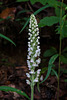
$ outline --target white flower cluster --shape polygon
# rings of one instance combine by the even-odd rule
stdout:
[[[30,78],[30,82],[29,80],[26,80],[27,84],[31,84],[31,82],[32,78],[31,80],[33,74],[33,83],[36,84],[34,83],[38,82],[38,80],[41,69],[37,69],[39,70],[35,71],[36,66],[37,68],[38,66],[41,61],[40,57],[39,59],[40,53],[40,48],[39,43],[40,45],[39,39],[40,39],[39,35],[39,31],[37,23],[37,21],[34,15],[32,14],[30,18],[29,31],[28,35],[29,35],[28,41],[29,39],[28,46],[28,50],[27,61],[28,67],[30,71],[29,73],[26,73],[27,77]]]

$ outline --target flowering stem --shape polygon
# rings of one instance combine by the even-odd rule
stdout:
[[[27,62],[29,70],[29,73],[26,73],[26,74],[29,79],[25,81],[27,82],[26,83],[30,85],[31,87],[31,100],[35,99],[34,98],[34,85],[39,81],[39,77],[41,69],[39,69],[35,71],[36,67],[38,67],[39,64],[41,60],[39,57],[40,55],[40,48],[39,43],[40,45],[39,38],[40,40],[39,33],[39,29],[37,23],[37,21],[34,15],[32,14],[30,17],[29,31],[28,35],[29,35],[28,41],[29,39],[28,44],[28,49]]]
[[[31,87],[31,100],[34,100],[34,86],[33,79],[34,81],[34,76],[32,74],[32,78]]]

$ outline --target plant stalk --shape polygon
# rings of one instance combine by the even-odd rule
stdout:
[[[59,88],[60,84],[60,73],[61,61],[61,57],[60,59],[61,54],[62,42],[62,27],[63,29],[62,24],[62,10],[63,4],[63,0],[62,0],[60,12],[60,38],[59,51],[59,62],[58,75],[58,85],[57,96],[57,100],[59,100],[59,92],[60,86]]]
[[[32,75],[32,79],[31,83],[32,81],[31,86],[31,100],[34,100],[34,85],[33,81],[34,79],[34,75]]]

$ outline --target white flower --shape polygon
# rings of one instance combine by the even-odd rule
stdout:
[[[37,43],[40,44],[40,42]]]
[[[34,40],[35,38],[36,37],[31,38]]]
[[[42,61],[41,60],[40,58],[36,60],[37,65],[38,64]]]
[[[39,47],[41,46],[37,46],[37,49],[41,48]]]
[[[31,33],[28,33],[29,36]]]
[[[30,61],[28,59],[27,62],[28,66],[30,63]]]
[[[32,70],[28,73],[32,74],[35,74],[34,70]]]
[[[31,32],[31,29],[29,29],[29,32]]]
[[[36,29],[34,29],[34,32],[36,32]]]
[[[30,56],[28,54],[27,59],[30,59]]]
[[[32,47],[30,46],[32,45],[28,44],[29,47]]]
[[[28,38],[29,41],[31,38]]]
[[[39,69],[38,68],[37,73],[41,71],[41,69]]]
[[[29,86],[30,85],[30,81],[28,80],[26,80],[26,82]]]
[[[34,24],[37,25],[37,21],[35,20]]]
[[[38,65],[35,63],[33,63],[32,66],[36,67]]]
[[[28,73],[26,73],[27,77],[30,78],[30,74]]]
[[[35,26],[38,27],[38,25]]]
[[[32,42],[33,42],[33,40],[29,41]]]
[[[27,54],[29,54],[29,56],[33,53],[31,51]]]
[[[38,82],[38,78],[36,78],[35,77],[34,82]]]
[[[28,51],[30,51],[30,48],[28,48]]]
[[[33,19],[31,22],[33,23]]]
[[[31,69],[30,61],[28,59],[27,62],[29,69]]]
[[[34,27],[34,24],[32,24],[32,27]]]
[[[39,44],[40,44],[39,39],[41,38],[39,37],[39,28],[38,29],[37,21],[34,15],[32,14],[30,18],[30,24],[29,24],[29,33],[28,34],[29,35],[28,41],[30,41],[28,42],[28,55],[27,55],[27,58],[28,60],[27,60],[27,64],[30,71],[29,71],[29,73],[26,73],[27,77],[30,78],[30,81],[28,80],[26,82],[27,82],[27,84],[31,84],[30,81],[32,82],[33,81],[33,85],[35,82],[38,82],[39,79],[40,71],[41,71],[41,69],[38,69],[37,71],[35,71],[35,68],[38,67],[39,63],[41,62],[41,59],[39,57],[40,56],[40,47]],[[33,80],[31,81],[31,79],[33,75]]]
[[[38,30],[40,29],[36,28],[37,31],[40,31]]]
[[[36,42],[38,43],[39,41],[37,38]]]
[[[38,69],[37,72],[37,76],[38,78],[41,70],[42,69]]]
[[[40,51],[38,50],[40,49],[36,50],[36,54]]]
[[[37,53],[36,52],[33,56],[33,57],[37,57]]]
[[[31,58],[30,62],[34,63],[34,60],[32,59]]]
[[[32,45],[35,46],[35,43]]]
[[[35,34],[35,38],[37,35],[38,34]]]
[[[29,49],[33,51],[33,48],[32,47]]]
[[[39,31],[37,31],[37,35],[39,35]]]
[[[34,34],[35,32],[36,31],[31,32]]]
[[[28,43],[28,46],[31,47],[30,43]]]
[[[40,79],[42,82],[43,78],[43,75],[41,75]]]
[[[32,28],[33,31],[34,27],[34,25]]]
[[[38,38],[39,39],[40,39],[39,35]]]
[[[30,71],[32,66],[31,65],[28,66],[29,68]]]

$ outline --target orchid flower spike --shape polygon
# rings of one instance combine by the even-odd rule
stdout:
[[[40,56],[41,50],[40,49],[40,45],[39,38],[40,40],[39,34],[39,30],[36,18],[35,17],[33,13],[30,17],[29,30],[28,36],[29,34],[28,43],[28,49],[27,62],[28,67],[30,71],[28,72],[30,73],[26,73],[26,74],[29,79],[29,80],[30,81],[26,80],[27,84],[31,85],[33,83],[34,86],[37,81],[38,83],[39,77],[39,76],[41,69],[37,69],[39,70],[35,71],[35,68],[38,67],[41,61]],[[32,79],[32,77],[33,77],[33,78]]]

